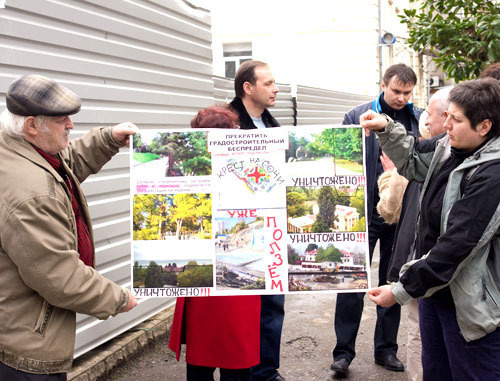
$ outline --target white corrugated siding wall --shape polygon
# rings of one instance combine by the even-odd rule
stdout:
[[[367,96],[317,88],[302,86],[297,86],[297,93],[296,97],[297,107],[297,125],[332,124],[341,124],[344,118],[344,114],[356,106],[373,100],[376,96]]]
[[[213,90],[210,15],[208,11],[193,7],[183,0],[6,0],[6,7],[0,10],[0,109],[5,108],[5,92],[12,79],[27,73],[38,73],[55,79],[73,90],[83,98],[82,111],[72,118],[76,127],[72,137],[80,136],[91,127],[129,121],[136,123],[141,129],[189,127],[189,122],[198,110],[213,103]],[[103,275],[122,285],[130,287],[131,280],[130,261],[129,166],[127,148],[123,150],[96,175],[91,177],[83,185],[90,207],[95,233],[97,253],[97,268]],[[104,342],[151,316],[172,303],[174,299],[141,299],[139,306],[130,312],[102,322],[85,315],[78,315],[77,324],[76,357]]]

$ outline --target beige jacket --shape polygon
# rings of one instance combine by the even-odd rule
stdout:
[[[380,199],[377,205],[377,210],[379,214],[384,220],[386,222],[390,224],[399,222],[402,206],[402,202],[406,188],[408,183],[407,179],[397,173],[396,169],[383,172],[378,179],[379,195]]]
[[[17,369],[32,373],[53,373],[64,372],[70,369],[73,357],[75,334],[75,312],[87,314],[103,319],[120,312],[128,304],[128,294],[126,290],[100,275],[96,270],[83,264],[79,259],[75,218],[66,186],[60,175],[24,139],[14,138],[0,131],[0,223],[0,362]],[[111,135],[111,127],[94,128],[82,138],[72,140],[68,148],[59,154],[66,169],[75,182],[81,202],[81,207],[93,240],[89,211],[79,184],[91,174],[95,173],[118,152],[118,145]]]

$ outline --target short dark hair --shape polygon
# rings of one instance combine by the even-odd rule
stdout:
[[[469,120],[473,129],[481,122],[486,119],[491,120],[492,126],[486,137],[500,136],[500,82],[493,78],[488,77],[483,79],[465,81],[455,86],[450,92],[449,97],[449,101],[455,104],[461,108],[466,116]]]
[[[384,74],[383,79],[384,85],[388,85],[391,79],[396,76],[398,81],[402,82],[404,84],[410,84],[415,85],[417,82],[417,78],[415,72],[408,66],[402,63],[394,64],[388,67]]]
[[[266,67],[269,65],[265,62],[254,60],[246,61],[240,65],[236,73],[234,83],[235,94],[239,99],[243,98],[245,94],[243,88],[244,83],[248,82],[254,85],[256,84],[256,80],[255,69],[259,67]]]
[[[481,73],[479,77],[480,78],[484,78],[489,77],[494,78],[498,80],[500,80],[500,62],[496,62],[486,66]]]
[[[228,106],[213,106],[206,108],[199,111],[195,118],[191,119],[191,128],[238,128],[238,116],[234,112],[230,110]]]

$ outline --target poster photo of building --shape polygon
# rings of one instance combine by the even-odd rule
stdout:
[[[289,291],[300,291],[353,290],[366,289],[368,285],[367,262],[367,254],[365,246],[350,242],[325,243],[317,244],[313,243],[288,245],[288,273]]]
[[[324,186],[322,187],[287,187],[287,229],[288,233],[320,233],[337,231],[356,232],[362,232],[366,231],[364,197],[364,186],[350,186],[340,187]]]

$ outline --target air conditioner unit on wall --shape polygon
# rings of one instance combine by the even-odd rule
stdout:
[[[440,85],[440,77],[438,76],[431,76],[429,80],[429,86],[432,88],[439,87]]]

